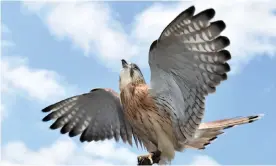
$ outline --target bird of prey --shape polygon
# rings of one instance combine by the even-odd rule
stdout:
[[[62,134],[68,133],[71,138],[80,134],[80,142],[105,140],[114,138],[117,142],[121,138],[123,142],[128,143],[132,146],[134,140],[137,147],[140,145],[146,149],[150,154],[138,157],[138,162],[142,163],[142,160],[147,159],[152,163],[166,164],[173,160],[175,156],[175,152],[190,148],[199,149],[203,149],[221,134],[224,132],[223,130],[234,126],[253,122],[259,119],[260,115],[226,119],[211,122],[203,123],[202,120],[205,110],[205,100],[207,95],[215,92],[218,85],[223,81],[227,79],[227,74],[230,70],[230,66],[227,62],[231,57],[230,52],[225,49],[230,43],[229,38],[220,34],[226,27],[224,21],[210,21],[215,15],[215,10],[210,8],[195,14],[195,7],[191,6],[182,12],[170,23],[165,28],[157,40],[153,41],[149,49],[149,57],[148,61],[151,73],[150,85],[146,84],[144,77],[138,66],[134,63],[130,63],[125,60],[121,60],[122,66],[119,79],[119,86],[120,94],[109,88],[94,88],[90,92],[78,95],[62,100],[41,110],[48,113],[43,119],[43,121],[55,120],[50,127],[52,129],[59,129]]]

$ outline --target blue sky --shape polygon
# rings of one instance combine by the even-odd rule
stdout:
[[[116,144],[110,140],[106,143],[79,144],[78,138],[70,139],[65,135],[61,136],[58,131],[48,131],[49,123],[42,124],[41,120],[44,115],[40,110],[49,104],[70,96],[86,92],[95,87],[109,87],[118,91],[118,76],[121,58],[133,61],[140,65],[148,83],[150,74],[147,62],[148,51],[150,43],[158,37],[162,29],[180,12],[192,4],[199,10],[212,7],[217,11],[215,19],[224,19],[227,25],[225,33],[231,40],[230,50],[232,54],[231,66],[233,70],[228,79],[219,86],[216,93],[209,96],[206,103],[206,115],[203,121],[209,121],[239,116],[264,113],[264,118],[254,123],[230,129],[215,141],[204,151],[187,150],[182,153],[178,153],[172,164],[275,164],[276,144],[275,122],[276,77],[274,73],[276,69],[275,48],[276,43],[275,18],[276,3],[271,0],[269,4],[248,1],[225,4],[218,3],[213,0],[208,6],[201,1],[191,2],[176,2],[172,3],[164,2],[117,2],[94,4],[96,3],[38,3],[2,2],[1,19],[1,123],[2,126],[1,153],[3,164],[39,164],[43,163],[56,164],[110,164],[135,164],[135,155],[145,153],[122,143]],[[124,162],[123,154],[127,156],[130,161]]]

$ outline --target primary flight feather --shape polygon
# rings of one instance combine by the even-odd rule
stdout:
[[[215,9],[209,9],[202,11],[195,15],[195,7],[191,6],[178,15],[163,31],[158,39],[151,44],[149,51],[149,64],[151,72],[151,77],[150,86],[147,85],[140,69],[136,64],[127,62],[122,59],[122,69],[120,73],[119,86],[120,92],[119,94],[111,89],[105,88],[100,88],[94,89],[87,93],[75,96],[61,101],[45,108],[41,111],[49,113],[42,121],[56,120],[49,128],[56,129],[60,128],[62,134],[69,133],[70,138],[80,134],[80,141],[95,141],[115,138],[116,142],[121,138],[124,142],[128,142],[132,146],[132,140],[144,147],[150,152],[149,158],[152,165],[155,161],[162,165],[173,159],[175,155],[175,151],[182,151],[186,148],[204,149],[212,140],[216,139],[218,135],[222,134],[224,129],[238,125],[252,122],[260,118],[260,115],[228,119],[205,123],[201,122],[204,115],[205,107],[205,96],[216,91],[216,87],[223,81],[227,79],[227,74],[230,70],[230,65],[226,62],[231,59],[230,52],[224,49],[230,44],[230,40],[225,36],[219,35],[227,27],[223,21],[210,21],[215,15]],[[158,154],[158,161],[153,160],[155,154]],[[138,158],[140,163],[142,158]]]

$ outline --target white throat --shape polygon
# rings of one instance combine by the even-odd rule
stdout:
[[[132,82],[132,78],[131,78],[128,70],[125,70],[121,72],[120,75],[121,79],[120,84],[120,90],[124,89],[128,84]]]

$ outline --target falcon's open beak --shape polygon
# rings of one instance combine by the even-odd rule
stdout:
[[[128,64],[124,59],[120,60],[122,61],[122,67],[125,68],[129,65]]]

